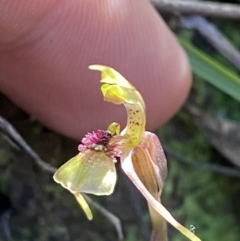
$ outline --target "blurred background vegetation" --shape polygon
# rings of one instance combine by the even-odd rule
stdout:
[[[169,12],[161,11],[162,16],[175,33],[188,54],[194,74],[194,80],[191,92],[184,108],[167,124],[156,131],[165,149],[168,161],[169,171],[168,178],[165,184],[162,197],[163,204],[170,210],[174,217],[187,227],[194,226],[196,234],[203,240],[232,241],[239,241],[240,233],[240,103],[240,69],[234,61],[225,57],[196,27],[186,28],[186,24],[197,20],[188,16]],[[94,209],[94,220],[89,222],[70,194],[52,181],[52,175],[39,168],[29,156],[7,140],[4,135],[0,135],[0,240],[33,241],[77,240],[112,241],[118,239],[114,228],[111,223]],[[54,166],[58,166],[75,154],[74,146],[78,143],[57,134],[38,123],[12,103],[5,97],[0,95],[0,115],[8,119],[35,151]],[[150,220],[146,204],[141,196],[118,168],[119,180],[115,193],[111,197],[92,198],[120,218],[126,241],[140,241],[148,240],[151,230]],[[225,18],[216,18],[209,16],[201,18],[203,22],[211,25],[224,36],[228,39],[230,44],[235,47],[238,54],[240,47],[240,26],[238,21]],[[169,226],[169,241],[182,241],[187,239]],[[236,4],[240,1],[228,1]]]

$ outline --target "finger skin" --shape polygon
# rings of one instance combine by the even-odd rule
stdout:
[[[147,111],[147,128],[151,130],[164,123],[179,109],[185,99],[191,85],[191,76],[186,56],[173,35],[149,3],[145,0],[105,0],[101,1],[89,0],[74,0],[70,1],[56,0],[41,1],[33,0],[0,0],[0,9],[7,14],[0,14],[0,90],[19,106],[34,116],[47,126],[72,138],[80,139],[85,132],[101,128],[106,128],[108,124],[114,121],[119,122],[124,126],[126,119],[124,108],[104,102],[99,88],[100,73],[88,69],[89,64],[101,64],[113,67],[128,79],[141,92],[146,103]]]

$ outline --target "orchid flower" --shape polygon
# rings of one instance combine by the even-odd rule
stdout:
[[[89,219],[92,219],[92,213],[87,203],[84,199],[81,193],[86,193],[98,195],[110,195],[113,191],[117,180],[115,164],[119,158],[120,160],[122,169],[133,183],[147,200],[153,227],[151,241],[167,241],[166,220],[192,241],[200,241],[200,239],[192,232],[177,222],[165,207],[160,203],[160,197],[164,182],[167,175],[167,162],[162,147],[158,138],[154,133],[145,131],[146,120],[145,103],[140,93],[122,75],[112,68],[101,65],[90,65],[89,69],[101,71],[101,90],[105,100],[114,104],[124,104],[128,115],[127,126],[120,133],[120,125],[116,123],[110,124],[107,130],[100,130],[86,134],[78,148],[79,153],[59,168],[54,175],[54,180],[68,190],[74,195]]]

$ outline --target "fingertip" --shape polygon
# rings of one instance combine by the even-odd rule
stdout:
[[[0,15],[0,50],[13,44],[30,31],[36,26],[39,21],[51,11],[58,2],[57,0],[40,1],[34,0],[27,0],[23,1],[13,0],[2,0],[0,3],[1,14]]]
[[[94,73],[88,69],[89,64],[94,63],[112,66],[135,85],[143,95],[147,108],[147,127],[153,129],[167,121],[180,107],[185,100],[191,81],[191,76],[188,62],[186,56],[174,36],[147,0],[121,0],[115,1],[75,0],[59,4],[58,8],[54,8],[55,1],[51,1],[46,11],[51,11],[46,21],[35,20],[39,23],[31,26],[32,32],[28,35],[24,32],[27,38],[34,42],[31,46],[26,44],[25,48],[0,56],[0,68],[2,76],[0,89],[22,108],[34,116],[50,128],[76,139],[80,139],[85,132],[95,129],[104,128],[114,121],[124,124],[127,120],[122,108],[104,103],[99,89],[99,73]],[[40,39],[35,37],[45,30]],[[50,30],[48,26],[54,26]]]

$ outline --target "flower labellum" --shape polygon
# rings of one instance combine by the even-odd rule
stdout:
[[[56,172],[53,177],[55,181],[74,194],[77,200],[82,207],[86,214],[89,219],[92,219],[92,214],[86,202],[83,197],[80,193],[86,193],[98,195],[110,195],[113,191],[117,180],[115,165],[116,160],[114,150],[111,149],[111,145],[108,144],[113,135],[110,131],[98,130],[98,131],[86,134],[78,148],[80,152],[60,167]]]

